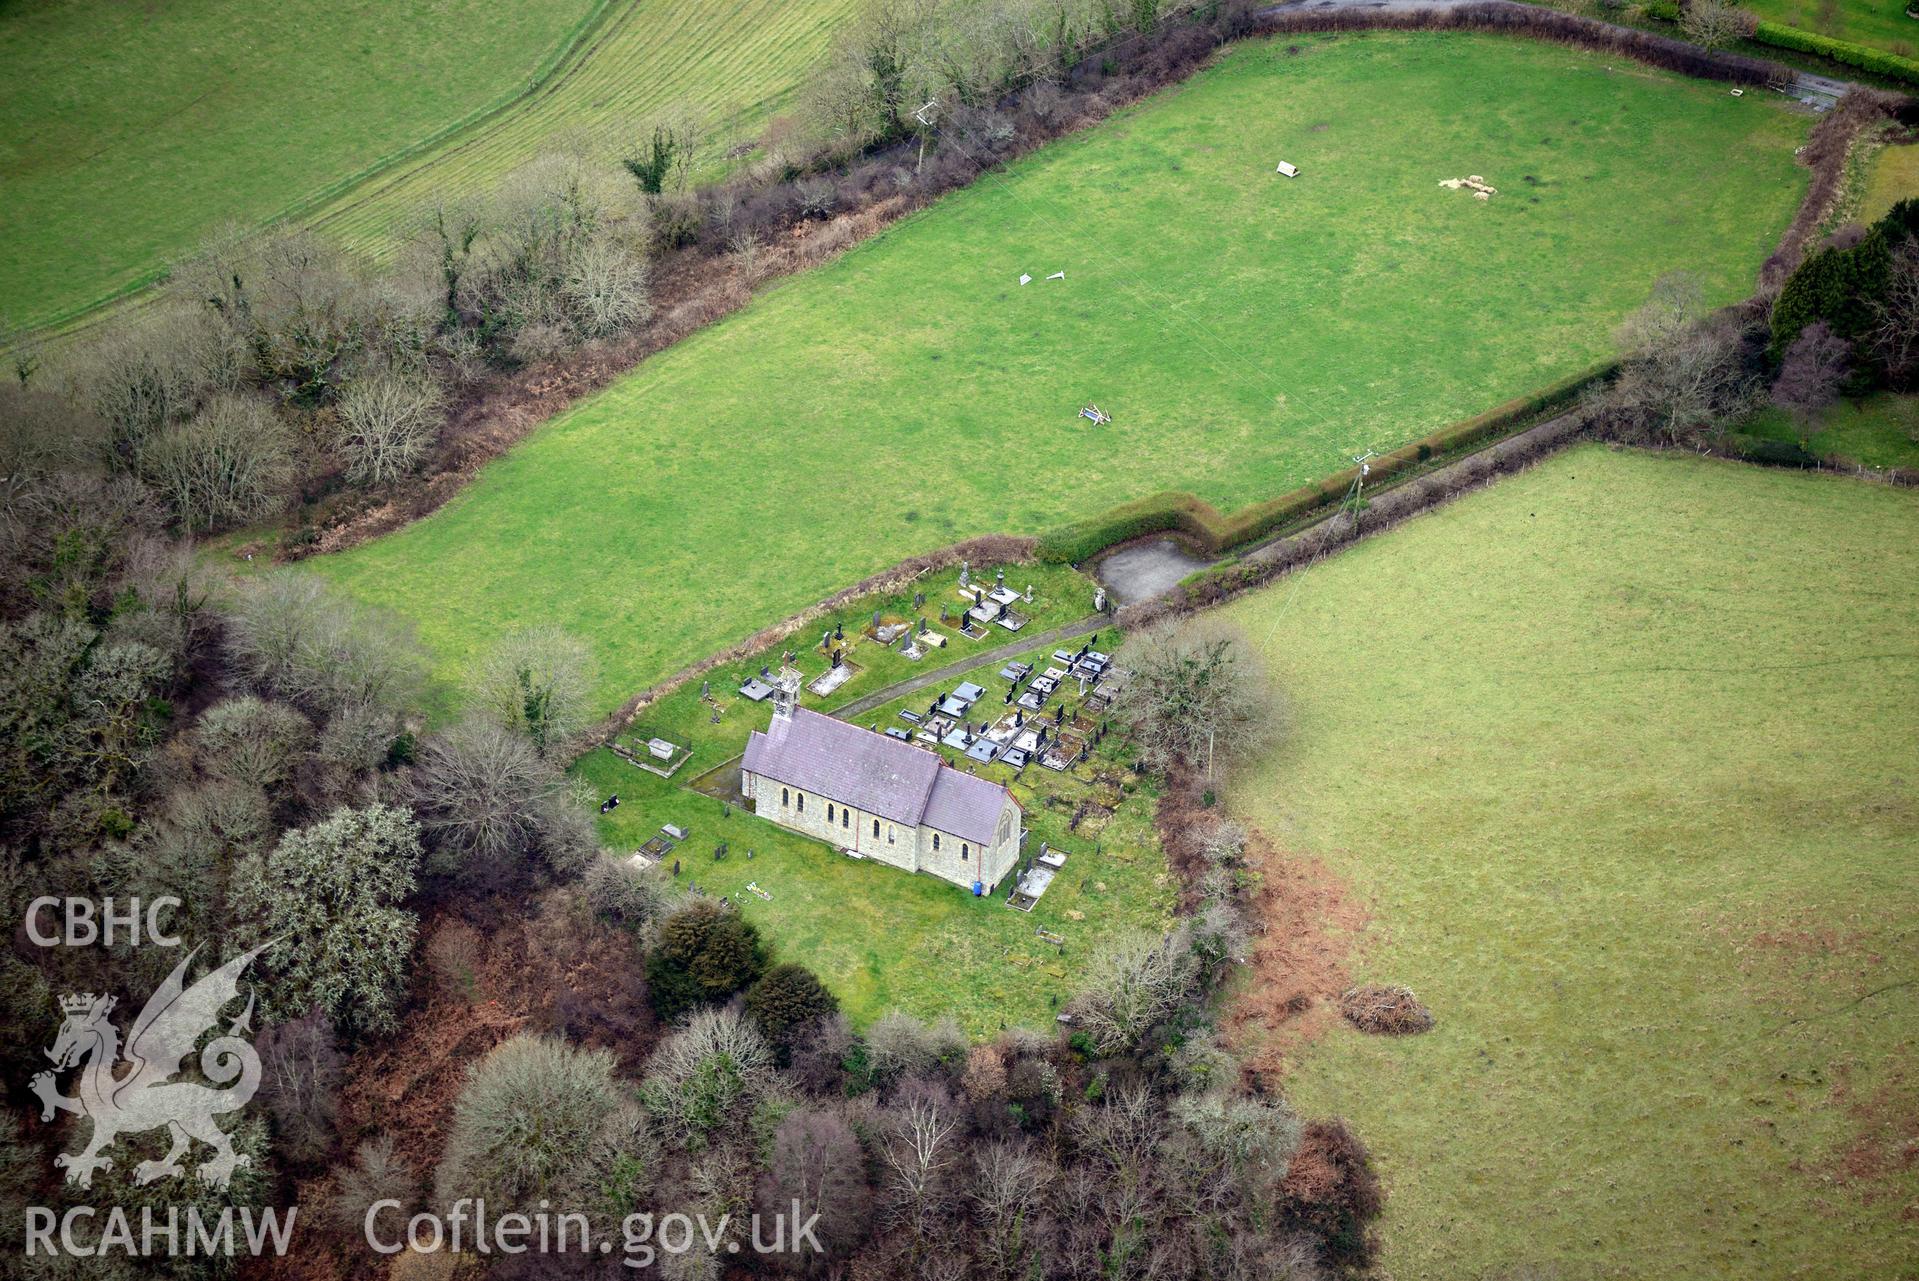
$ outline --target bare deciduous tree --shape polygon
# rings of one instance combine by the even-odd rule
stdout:
[[[1129,639],[1118,660],[1135,674],[1124,692],[1118,711],[1129,721],[1143,758],[1156,766],[1177,763],[1212,771],[1217,761],[1249,751],[1270,740],[1279,727],[1278,703],[1246,640],[1236,629],[1213,618],[1161,625]]]
[[[1087,985],[1072,1002],[1079,1029],[1087,1034],[1101,1053],[1112,1054],[1133,1050],[1152,1027],[1169,1017],[1192,994],[1199,971],[1187,931],[1182,927],[1160,937],[1142,932],[1125,935],[1106,946],[1090,968]]]
[[[717,1130],[737,1128],[745,1123],[756,1100],[774,1077],[774,1052],[750,1020],[732,1007],[708,1008],[693,1015],[687,1026],[663,1041],[649,1061],[641,1089],[642,1101],[667,1134],[682,1144],[703,1142]]]
[[[317,576],[278,571],[246,582],[232,605],[228,643],[239,670],[265,691],[296,702],[315,714],[330,716],[354,708],[383,714],[389,730],[398,710],[411,704],[422,681],[423,662],[411,639],[395,625],[331,591]]]
[[[299,756],[312,739],[313,727],[303,714],[291,706],[245,695],[217,703],[203,713],[196,725],[200,759],[207,770],[215,776],[263,789],[287,780]]]
[[[425,456],[440,429],[442,398],[439,388],[429,377],[382,371],[353,379],[338,400],[335,446],[345,462],[349,483],[374,486],[390,484],[414,469]]]
[[[984,1145],[974,1152],[974,1177],[966,1183],[974,1218],[980,1229],[976,1250],[989,1275],[1006,1278],[1027,1274],[1038,1243],[1035,1223],[1045,1190],[1057,1171],[1023,1141],[1003,1140]]]
[[[413,781],[416,807],[431,850],[427,870],[439,875],[455,875],[478,886],[499,887],[528,879],[529,859],[541,839],[550,811],[563,794],[559,774],[536,754],[526,740],[484,721],[467,720],[429,742]]]
[[[502,1209],[531,1209],[541,1198],[582,1211],[597,1209],[616,1197],[631,1197],[644,1190],[633,1185],[655,1165],[639,1119],[614,1071],[613,1056],[602,1050],[582,1050],[554,1038],[517,1036],[498,1045],[474,1066],[456,1105],[445,1154],[435,1174],[436,1197],[446,1204],[463,1197],[483,1198]]]
[[[1702,291],[1696,277],[1673,272],[1656,282],[1650,297],[1619,329],[1617,337],[1625,362],[1620,375],[1599,399],[1596,409],[1620,435],[1678,445],[1719,429],[1722,424],[1751,407],[1755,383],[1747,365],[1745,337],[1733,318],[1705,316]]]
[[[346,1064],[323,1012],[316,1008],[300,1018],[271,1026],[260,1036],[258,1046],[263,1069],[260,1093],[272,1114],[281,1152],[300,1161],[321,1155],[331,1143],[338,1106],[337,1091]]]
[[[1919,374],[1919,242],[1908,238],[1894,250],[1885,293],[1873,304],[1871,325],[1865,338],[1874,356],[1885,367],[1889,379],[1897,386],[1909,386]]]
[[[773,1134],[771,1156],[760,1200],[766,1214],[791,1212],[796,1201],[801,1216],[820,1215],[816,1233],[825,1249],[823,1256],[797,1250],[785,1260],[802,1271],[826,1271],[829,1259],[844,1258],[866,1230],[873,1195],[866,1179],[864,1155],[852,1127],[837,1113],[803,1106],[786,1115]]]
[[[1807,325],[1787,348],[1771,393],[1772,400],[1792,417],[1799,430],[1802,447],[1809,444],[1811,437],[1821,429],[1820,415],[1837,400],[1840,386],[1847,372],[1851,346],[1823,320]]]
[[[624,332],[645,320],[651,312],[648,290],[648,268],[644,258],[607,237],[596,237],[583,244],[570,256],[561,292],[578,331],[585,338],[605,338]]]
[[[896,1117],[881,1149],[883,1199],[889,1220],[909,1231],[916,1241],[926,1238],[935,1220],[942,1215],[948,1192],[948,1176],[955,1164],[957,1142],[954,1137],[957,1124],[950,1107],[930,1092],[914,1096]]]
[[[519,630],[508,635],[481,664],[474,686],[476,705],[501,726],[526,737],[542,757],[579,730],[585,722],[597,670],[587,645],[556,627],[541,625]]]
[[[334,1195],[323,1205],[327,1224],[350,1244],[364,1245],[368,1211],[378,1202],[390,1200],[399,1204],[381,1213],[380,1228],[384,1232],[389,1224],[405,1224],[420,1202],[420,1181],[397,1153],[391,1135],[383,1133],[359,1145],[351,1162],[334,1171]]]
[[[1752,35],[1756,29],[1757,19],[1753,14],[1718,0],[1690,0],[1683,9],[1680,24],[1688,39],[1708,49],[1716,49]]]
[[[217,397],[190,421],[161,429],[145,441],[138,453],[138,472],[166,502],[187,532],[202,532],[263,518],[281,508],[296,471],[288,432],[270,406],[256,398],[227,394]]]

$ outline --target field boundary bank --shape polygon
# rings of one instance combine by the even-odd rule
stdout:
[[[608,19],[619,9],[630,15],[637,0],[592,0],[591,6],[518,86],[450,123],[299,198],[259,220],[254,230],[263,230],[313,214],[358,187],[374,183],[392,171],[463,134],[482,127],[566,79],[596,53],[608,28],[620,25]],[[83,304],[72,306],[31,327],[30,333],[42,338],[72,338],[111,318],[119,305],[127,303],[166,279],[168,267],[155,267],[118,289]]]
[[[1156,533],[1180,533],[1192,539],[1203,553],[1216,558],[1344,502],[1361,473],[1356,464],[1272,499],[1256,501],[1227,514],[1190,492],[1166,491],[1118,505],[1104,513],[1062,526],[1038,537],[1035,556],[1041,561],[1078,564],[1125,542]],[[1544,412],[1568,406],[1585,391],[1613,377],[1619,362],[1608,361],[1467,419],[1452,423],[1368,461],[1367,483],[1383,485],[1425,465],[1522,429]]]
[[[1158,598],[1121,607],[1113,619],[1122,628],[1131,629],[1213,608],[1290,572],[1492,483],[1502,476],[1538,462],[1582,441],[1600,439],[1583,416],[1575,410],[1495,441],[1433,471],[1382,491],[1368,500],[1362,512],[1336,510],[1301,529],[1191,575],[1172,591]]]

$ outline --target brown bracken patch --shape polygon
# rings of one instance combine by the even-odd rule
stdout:
[[[1350,987],[1349,964],[1355,938],[1370,916],[1347,883],[1317,858],[1278,849],[1260,833],[1252,833],[1249,844],[1257,853],[1262,881],[1255,903],[1265,931],[1257,938],[1249,962],[1252,975],[1226,1013],[1225,1029],[1231,1042],[1245,1054],[1243,1070],[1251,1076],[1278,1080],[1293,1056],[1337,1019],[1337,997]]]
[[[1866,1094],[1855,1093],[1848,1067],[1837,1066],[1831,1093],[1832,1102],[1844,1107],[1854,1126],[1853,1132],[1813,1173],[1852,1193],[1864,1205],[1871,1206],[1897,1198],[1905,1201],[1896,1208],[1902,1221],[1919,1222],[1919,1200],[1912,1199],[1910,1178],[1919,1168],[1919,1087],[1908,1060],[1894,1064],[1885,1080]]]

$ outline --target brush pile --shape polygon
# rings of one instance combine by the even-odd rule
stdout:
[[[1343,993],[1339,1002],[1340,1011],[1346,1019],[1363,1032],[1382,1035],[1406,1035],[1426,1032],[1434,1026],[1434,1017],[1409,988],[1401,986],[1357,986]]]

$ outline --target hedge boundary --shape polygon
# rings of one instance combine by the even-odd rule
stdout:
[[[1906,83],[1919,85],[1919,61],[1779,23],[1762,20],[1757,23],[1752,39],[1757,43],[1823,57],[1835,62]]]
[[[1427,31],[1473,30],[1556,42],[1596,52],[1624,57],[1697,78],[1757,86],[1789,80],[1794,73],[1778,63],[1722,50],[1713,52],[1679,39],[1561,11],[1503,0],[1482,0],[1449,8],[1393,11],[1354,9],[1281,9],[1262,12],[1256,31],[1263,35],[1374,30]]]
[[[1175,532],[1190,538],[1208,555],[1217,556],[1343,501],[1358,477],[1358,467],[1349,467],[1281,496],[1247,505],[1227,515],[1190,492],[1164,491],[1116,506],[1104,513],[1059,527],[1039,537],[1034,556],[1042,562],[1078,564],[1114,546],[1148,534]],[[1615,374],[1618,363],[1609,361],[1497,406],[1471,418],[1455,422],[1370,460],[1369,483],[1381,484],[1419,466],[1507,432],[1545,412],[1570,405],[1583,391]]]
[[[1265,585],[1282,576],[1505,476],[1527,468],[1593,435],[1583,414],[1564,413],[1461,458],[1434,472],[1393,489],[1372,500],[1358,519],[1339,512],[1246,554],[1243,558],[1194,572],[1173,591],[1155,599],[1121,607],[1114,621],[1128,631],[1208,609]]]
[[[1908,83],[1919,84],[1919,61],[1848,41],[1838,39],[1770,20],[1758,20],[1750,39],[1755,43],[1821,57],[1837,63]],[[1683,17],[1683,5],[1675,0],[1653,0],[1643,7],[1647,16],[1658,21],[1678,23]]]

